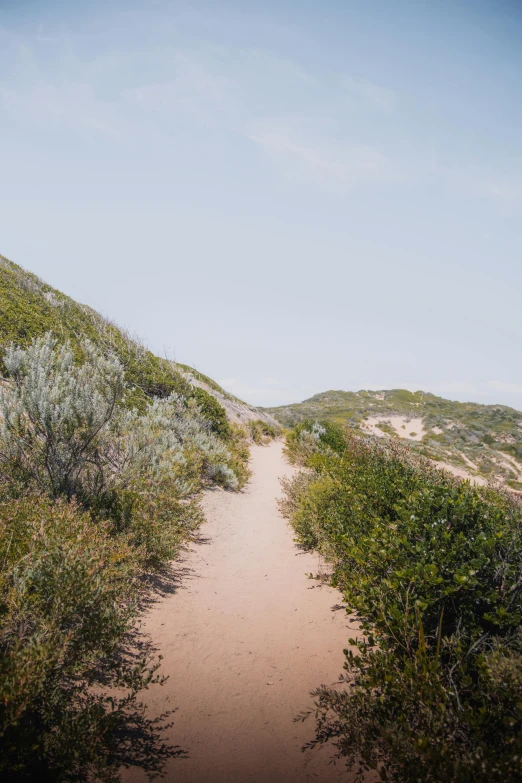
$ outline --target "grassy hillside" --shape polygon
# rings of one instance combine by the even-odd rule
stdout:
[[[184,365],[180,365],[156,356],[123,330],[86,305],[80,304],[4,257],[0,255],[0,373],[4,370],[1,357],[10,342],[26,347],[34,338],[42,336],[50,331],[61,341],[70,340],[76,351],[81,338],[87,338],[102,349],[108,349],[117,355],[125,369],[125,379],[131,390],[128,396],[130,404],[142,409],[147,400],[155,397],[164,398],[173,392],[195,398],[217,433],[224,434],[227,424],[225,411],[205,389],[193,387],[185,377],[186,372],[203,379],[209,387],[226,396],[221,387],[209,378]]]
[[[410,441],[412,448],[427,457],[447,464],[457,471],[465,472],[472,476],[502,480],[515,489],[522,490],[522,412],[506,406],[455,402],[421,391],[392,390],[379,392],[369,391],[350,392],[340,391],[326,391],[300,403],[269,409],[270,413],[285,426],[292,426],[306,419],[325,420],[347,424],[355,430],[382,437],[403,438]]]

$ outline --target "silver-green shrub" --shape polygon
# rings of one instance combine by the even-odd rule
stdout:
[[[201,414],[197,406],[175,394],[165,399],[155,399],[143,415],[130,411],[121,410],[115,419],[112,429],[119,451],[114,463],[123,483],[146,473],[158,478],[176,471],[180,476],[177,485],[181,494],[186,495],[194,490],[194,483],[190,481],[192,471],[186,463],[197,460],[203,476],[233,489],[237,487],[237,478],[228,465],[230,454],[225,444],[211,432],[209,423]]]
[[[22,480],[28,481],[55,497],[63,494],[70,498],[78,491],[84,473],[101,474],[108,426],[124,393],[124,369],[114,355],[102,356],[87,339],[80,343],[84,361],[77,361],[70,344],[59,345],[54,337],[49,334],[36,340],[26,349],[11,345],[3,359],[9,376],[0,389],[0,460],[13,468]]]
[[[36,340],[26,349],[10,346],[4,360],[9,376],[0,389],[0,463],[7,465],[23,480],[54,496],[94,497],[119,487],[127,487],[139,477],[175,475],[179,494],[187,495],[194,491],[202,476],[231,488],[237,488],[237,478],[227,465],[230,455],[224,443],[210,431],[209,423],[201,414],[197,406],[174,394],[166,399],[155,399],[142,414],[119,405],[125,395],[124,368],[113,354],[104,355],[88,340],[80,341],[81,360],[75,356],[70,344],[59,345],[51,334]]]

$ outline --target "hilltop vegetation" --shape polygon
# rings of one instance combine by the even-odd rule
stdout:
[[[306,420],[328,421],[346,424],[356,432],[407,439],[418,454],[448,465],[462,474],[490,479],[502,480],[513,489],[522,490],[522,412],[506,406],[453,402],[422,391],[393,390],[380,392],[366,391],[353,392],[331,391],[318,394],[304,402],[267,410],[284,425],[289,427]]]

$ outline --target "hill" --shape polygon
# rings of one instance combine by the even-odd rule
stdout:
[[[130,400],[137,408],[142,407],[148,399],[166,397],[173,392],[195,399],[217,433],[222,434],[230,420],[240,423],[262,418],[269,423],[275,423],[270,416],[228,394],[214,381],[191,367],[156,356],[137,339],[88,306],[79,303],[44,282],[35,275],[0,255],[0,372],[3,372],[2,357],[10,342],[26,347],[36,337],[40,337],[50,331],[59,339],[70,340],[74,348],[78,347],[81,338],[88,338],[99,347],[109,349],[116,354],[124,366],[126,381],[131,389]]]
[[[300,403],[265,410],[286,426],[292,426],[306,419],[325,420],[346,423],[355,430],[374,436],[403,438],[411,443],[412,448],[421,454],[440,463],[458,475],[473,477],[479,483],[487,479],[500,480],[515,490],[522,490],[522,412],[504,405],[486,405],[451,401],[423,391],[412,392],[402,389],[383,391],[329,391],[318,394]]]

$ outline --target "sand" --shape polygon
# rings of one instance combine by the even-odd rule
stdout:
[[[281,493],[278,477],[294,473],[283,458],[280,441],[265,447],[252,446],[252,479],[242,493],[208,492],[203,503],[207,521],[200,532],[205,543],[195,544],[180,566],[188,571],[179,590],[156,603],[147,615],[145,629],[164,658],[161,672],[170,676],[165,686],[153,686],[144,695],[152,716],[177,706],[169,739],[191,754],[188,759],[172,759],[165,780],[182,783],[298,783],[349,780],[343,764],[329,765],[331,748],[301,752],[301,746],[314,736],[314,717],[303,723],[294,723],[294,716],[314,704],[308,692],[321,683],[333,685],[342,671],[343,651],[354,631],[344,610],[338,608],[342,598],[336,590],[309,579],[306,574],[320,570],[318,555],[300,552],[293,542],[291,530],[278,512],[276,499]],[[123,773],[125,782],[147,779],[144,774],[134,770]]]
[[[433,463],[438,467],[460,478],[470,480],[471,483],[480,486],[484,486],[488,483],[486,479],[481,476],[474,475],[464,469],[443,461],[433,460]]]
[[[379,437],[387,437],[386,433],[378,427],[379,424],[385,422],[394,429],[397,435],[402,438],[415,441],[421,441],[426,432],[422,418],[397,415],[382,415],[369,417],[361,423],[362,428],[368,432]]]

